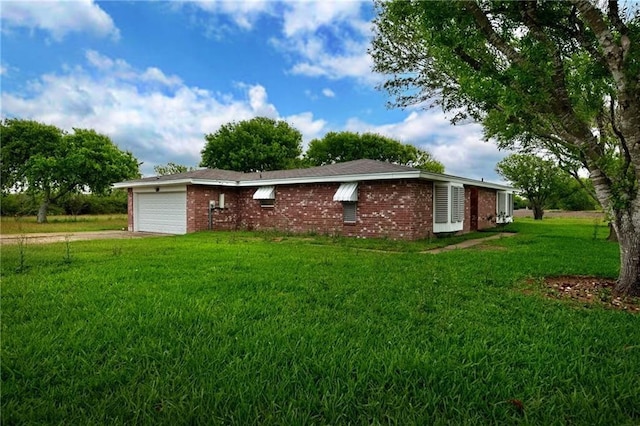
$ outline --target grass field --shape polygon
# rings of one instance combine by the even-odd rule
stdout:
[[[640,315],[544,298],[542,289],[524,282],[548,275],[577,274],[616,277],[619,257],[617,244],[606,241],[607,226],[589,220],[551,219],[538,224],[524,218],[512,226],[520,234],[473,248],[434,255],[417,253],[414,245],[395,244],[391,253],[352,248],[341,239],[238,233],[203,233],[151,239],[97,241],[2,247],[1,367],[3,424],[388,424],[640,424]]]
[[[35,216],[13,217],[0,216],[0,234],[16,234],[64,232],[98,231],[107,230],[118,230],[123,228],[127,228],[127,214],[111,214],[109,215],[65,216],[48,216],[48,223],[38,224]]]

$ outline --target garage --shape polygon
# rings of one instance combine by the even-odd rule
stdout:
[[[134,231],[176,234],[185,234],[187,230],[186,195],[186,190],[171,192],[134,192],[134,203],[135,207],[134,222]]]

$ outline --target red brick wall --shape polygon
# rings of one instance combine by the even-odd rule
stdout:
[[[237,188],[191,185],[187,187],[187,232],[191,232],[209,229],[208,219],[209,200],[215,200],[217,207],[221,191],[225,196],[225,210],[215,209],[212,216],[212,230],[232,230],[239,229],[260,230],[269,229],[297,233],[313,232],[323,234],[335,234],[347,236],[374,237],[385,237],[395,239],[419,239],[431,236],[433,219],[432,182],[417,180],[399,180],[395,181],[367,181],[359,183],[356,217],[356,223],[343,223],[343,203],[332,201],[340,183],[330,183],[287,185],[277,185],[274,207],[261,207],[260,201],[252,199],[257,187]],[[478,229],[495,226],[495,211],[496,191],[478,187]],[[470,230],[470,187],[465,189],[465,212],[464,233]],[[130,226],[132,226],[132,200],[130,191]]]
[[[493,190],[485,188],[478,188],[478,230],[494,227],[496,226],[495,219],[496,221],[496,190]]]
[[[382,181],[361,182],[358,189],[359,199],[357,204],[356,223],[343,223],[343,203],[332,201],[340,183],[277,185],[274,207],[262,207],[259,201],[252,198],[257,188],[230,188],[193,185],[187,187],[187,232],[191,232],[208,229],[208,204],[212,198],[217,204],[220,191],[225,193],[226,209],[213,211],[213,229],[231,230],[236,229],[273,229],[295,233],[314,232],[324,234],[337,234],[347,236],[378,237],[413,239],[424,238],[431,235],[432,211],[432,186],[430,182],[401,180],[392,182]]]
[[[495,222],[496,206],[496,190],[486,188],[476,187],[478,194],[478,230],[490,228],[496,226]],[[470,212],[471,204],[471,186],[465,186],[465,217],[463,227],[463,232],[470,232],[471,216]]]
[[[425,238],[431,234],[432,226],[432,183],[415,180],[399,180],[397,181],[380,181],[360,182],[359,187],[359,197],[356,224],[344,227],[343,236],[386,237],[394,239],[416,239]]]
[[[470,210],[471,202],[471,187],[465,185],[464,189],[465,191],[464,212],[464,216],[463,229],[460,233],[465,233],[470,232],[471,228],[471,208]]]
[[[216,208],[211,213],[211,229],[216,230],[233,230],[237,229],[238,217],[240,212],[238,200],[238,190],[235,188],[217,186],[187,185],[187,232],[193,232],[209,229],[209,201],[214,199]],[[219,209],[219,197],[221,193],[225,195],[225,209]]]
[[[333,201],[333,197],[340,184],[319,184],[281,185],[276,186],[275,202],[273,207],[262,207],[259,200],[252,199],[256,187],[242,189],[242,213],[239,226],[248,229],[275,229],[283,231],[298,233],[305,232],[316,232],[325,234],[341,233],[343,228],[342,219],[342,207],[341,203]]]

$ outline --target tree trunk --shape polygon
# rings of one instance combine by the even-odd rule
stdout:
[[[618,242],[618,238],[614,227],[612,222],[609,222],[608,227],[609,225],[609,234],[607,238],[608,241],[617,242]]]
[[[615,289],[615,293],[621,295],[640,296],[640,212],[628,211],[617,215],[614,224],[620,246],[620,274]]]
[[[540,206],[533,206],[534,220],[542,220],[544,212],[543,208]]]
[[[37,223],[47,223],[47,211],[50,203],[48,199],[44,199],[46,200],[43,200],[39,208],[37,216]]]

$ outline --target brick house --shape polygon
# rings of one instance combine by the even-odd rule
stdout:
[[[250,173],[213,169],[205,169],[172,175],[153,177],[117,183],[113,187],[128,190],[128,230],[182,234],[205,230],[272,229],[297,233],[311,232],[361,237],[386,237],[396,239],[421,239],[440,233],[467,232],[493,227],[498,223],[512,221],[512,187],[441,174],[432,173],[409,167],[366,159],[311,168]]]

